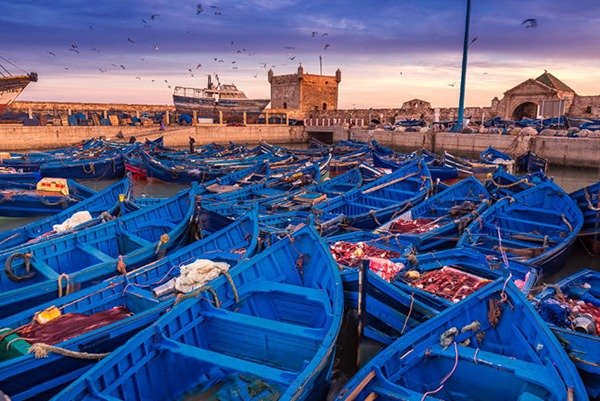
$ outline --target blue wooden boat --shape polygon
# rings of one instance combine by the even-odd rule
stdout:
[[[344,225],[361,229],[373,229],[384,224],[392,218],[407,210],[421,201],[426,197],[432,186],[431,176],[425,163],[421,160],[416,160],[391,173],[360,188],[317,205],[314,209],[324,229],[324,233],[331,235],[339,233],[340,225],[336,222],[331,224],[327,221],[334,221],[339,214],[344,216]]]
[[[575,239],[583,226],[583,216],[577,205],[562,189],[552,182],[545,182],[527,190],[502,199],[487,209],[466,228],[458,242],[458,246],[467,246],[472,247],[484,253],[500,256],[504,252],[509,259],[537,266],[542,272],[550,272],[562,267]]]
[[[5,317],[91,285],[101,280],[116,274],[134,269],[159,257],[172,248],[181,245],[187,238],[189,225],[194,209],[195,186],[189,191],[181,193],[156,205],[133,212],[112,221],[42,243],[27,245],[9,250],[0,254],[0,263],[5,267],[0,276],[0,317]]]
[[[396,234],[401,234],[404,239],[410,241],[418,251],[426,251],[446,246],[454,246],[462,230],[477,216],[481,214],[490,203],[489,194],[482,184],[476,178],[471,176],[455,184],[420,203],[377,229],[376,232]]]
[[[571,359],[575,364],[586,387],[590,399],[600,399],[600,323],[600,272],[585,269],[562,280],[553,285],[549,285],[536,297],[535,305],[542,318],[549,324],[551,330],[563,346]],[[593,310],[596,314],[588,313]]]
[[[100,156],[87,158],[84,157],[66,160],[52,161],[44,163],[40,166],[40,172],[43,177],[56,177],[76,179],[96,180],[105,179],[117,179],[122,178],[125,174],[125,167],[123,157],[120,152],[108,152]]]
[[[538,278],[537,268],[512,261],[506,266],[501,258],[485,255],[469,248],[454,248],[436,252],[418,254],[405,260],[406,268],[396,276],[393,285],[405,291],[413,294],[415,298],[435,310],[441,312],[455,303],[460,301],[475,290],[500,277],[510,278],[525,295],[529,294],[536,283]]]
[[[130,198],[131,182],[129,178],[125,178],[117,182],[89,197],[58,213],[11,230],[0,232],[0,252],[4,252],[8,249],[23,245],[31,241],[38,242],[46,241],[99,223],[104,219],[109,218],[104,212],[112,216],[119,213],[120,196],[122,196],[124,201]],[[72,217],[76,212],[88,211],[93,219],[72,228],[61,231],[55,231],[53,226],[60,224]]]
[[[65,191],[51,191],[42,189],[38,190],[35,183],[0,181],[0,216],[13,217],[23,217],[52,215],[63,211],[71,207],[81,201],[89,198],[95,195],[95,191],[72,180],[69,180],[65,183],[58,183],[58,185],[67,185]]]
[[[41,178],[41,174],[37,171],[28,172],[18,171],[13,168],[4,168],[0,166],[0,181],[23,182],[38,182]]]
[[[166,290],[164,285],[179,275],[179,267],[199,259],[227,262],[233,270],[240,260],[251,257],[257,249],[258,220],[255,210],[234,221],[228,220],[223,227],[222,219],[209,213],[202,213],[204,238],[178,250],[158,261],[122,276],[117,276],[86,289],[0,320],[0,333],[2,348],[0,352],[0,388],[15,401],[29,399],[48,399],[92,367],[100,358],[83,359],[70,357],[50,351],[47,358],[36,358],[30,350],[33,344],[38,343],[33,349],[39,348],[39,342],[73,351],[100,354],[113,351],[138,331],[151,324],[172,307],[176,298],[175,292]],[[55,308],[61,311],[60,317],[44,325],[36,324],[36,316],[47,313]],[[48,330],[58,334],[60,338],[48,335]],[[112,318],[100,319],[104,314]],[[77,328],[66,327],[80,324]],[[7,337],[2,334],[12,332]]]
[[[546,159],[530,151],[516,158],[516,163],[517,171],[523,173],[533,173],[541,171],[541,172],[545,173],[547,169],[548,164]]]
[[[494,198],[499,199],[505,196],[511,196],[516,193],[526,190],[542,182],[550,181],[551,179],[542,172],[540,171],[519,176],[514,175],[506,171],[503,167],[499,167],[494,173],[487,176],[483,184]]]
[[[360,231],[325,238],[340,269],[344,291],[345,306],[358,311],[364,321],[363,336],[383,344],[389,344],[402,335],[435,315],[437,311],[423,303],[407,292],[391,284],[371,269],[371,261],[367,270],[361,266],[364,261],[368,260],[367,253],[348,259],[337,257],[336,248],[345,247],[349,244],[358,245],[362,249],[367,245],[375,248],[380,255],[386,252],[398,256],[387,259],[391,262],[402,263],[407,255],[415,251],[410,243],[397,236],[383,236],[364,231]]]
[[[447,165],[445,163],[441,162],[432,156],[431,157],[426,155],[425,160],[433,180],[447,181],[457,179],[459,176],[459,172],[456,167]],[[401,159],[392,160],[389,156],[382,155],[377,152],[373,152],[373,163],[375,167],[389,169],[393,171],[402,167],[402,165],[413,160],[418,157],[415,153],[409,156]]]
[[[479,178],[483,178],[492,173],[498,168],[497,164],[482,163],[482,162],[468,160],[451,154],[446,151],[445,150],[442,158],[444,165],[456,168],[458,172],[458,176],[461,178],[467,177],[472,175]]]
[[[588,401],[583,384],[574,366],[557,341],[529,303],[512,283],[505,284],[503,279],[499,279],[409,332],[376,356],[357,373],[336,396],[335,400],[353,401],[364,400],[393,400],[412,401],[435,400],[461,401],[472,400],[499,401]]]
[[[294,234],[292,238],[284,239],[248,261],[240,263],[227,277],[220,277],[198,291],[183,297],[170,312],[159,319],[156,323],[134,336],[124,345],[104,359],[54,398],[58,400],[118,399],[125,400],[157,400],[213,397],[221,399],[268,400],[315,400],[325,396],[333,364],[335,343],[340,327],[343,309],[343,291],[337,267],[315,231],[307,227]]]
[[[507,154],[496,149],[491,146],[481,152],[479,156],[480,161],[484,163],[491,164],[495,164],[504,167],[508,172],[512,172],[515,162],[512,157]]]
[[[596,254],[600,253],[600,182],[582,188],[570,194],[571,198],[576,202],[583,214],[584,218],[584,223],[579,236],[590,252]]]

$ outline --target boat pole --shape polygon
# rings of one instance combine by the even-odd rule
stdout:
[[[369,269],[370,260],[366,259],[357,267],[358,273],[358,297],[357,310],[358,318],[357,335],[358,339],[356,357],[356,366],[359,367],[361,362],[360,353],[360,343],[363,337],[367,311],[366,309],[367,287],[368,286],[367,279],[367,273]]]
[[[465,26],[463,46],[462,68],[461,73],[460,93],[459,97],[458,116],[457,122],[452,129],[452,132],[461,132],[463,128],[464,120],[464,101],[466,81],[467,61],[468,57],[469,37],[470,16],[471,8],[471,0],[467,0],[467,5],[465,22]]]

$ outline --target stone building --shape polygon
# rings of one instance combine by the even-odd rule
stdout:
[[[341,72],[338,68],[334,76],[330,76],[305,73],[303,67],[299,66],[296,74],[280,75],[276,76],[271,69],[268,73],[268,80],[271,86],[271,110],[276,110],[292,112],[303,117],[308,115],[311,111],[318,110],[337,110],[338,106],[338,88],[341,81]]]

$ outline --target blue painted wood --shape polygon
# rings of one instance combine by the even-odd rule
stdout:
[[[500,240],[509,259],[537,266],[543,273],[555,270],[563,266],[570,250],[583,225],[583,216],[577,205],[562,189],[552,182],[545,182],[510,197],[503,198],[483,212],[463,233],[458,242],[458,246],[468,246],[485,253],[500,256]]]
[[[333,363],[335,342],[340,328],[343,309],[343,294],[339,272],[326,247],[313,229],[307,227],[294,234],[293,239],[284,239],[248,261],[240,263],[231,273],[233,285],[223,276],[209,283],[215,293],[203,292],[183,300],[154,324],[139,333],[56,396],[55,400],[119,399],[128,400],[153,400],[180,399],[186,394],[200,395],[217,391],[217,397],[226,399],[235,391],[247,400],[262,400],[272,393],[279,401],[320,399],[326,393]]]
[[[579,235],[590,251],[596,254],[600,253],[600,182],[582,188],[570,194],[571,198],[576,202],[583,214],[584,218],[584,223],[581,231]]]
[[[406,334],[376,356],[357,373],[336,396],[335,400],[356,401],[365,399],[420,401],[424,399],[438,400],[537,401],[584,401],[588,400],[583,384],[574,366],[556,339],[520,291],[511,282],[504,288],[504,279],[499,279]]]
[[[600,397],[600,336],[600,327],[595,326],[596,334],[591,334],[573,330],[568,319],[569,313],[560,308],[556,309],[556,304],[553,300],[558,290],[564,296],[577,300],[581,300],[600,307],[600,272],[586,269],[560,280],[554,286],[548,286],[536,296],[535,305],[543,319],[549,324],[552,331],[558,339],[571,359],[575,364],[586,387],[590,399]]]
[[[179,275],[179,267],[200,258],[228,262],[234,270],[239,261],[252,257],[257,249],[258,223],[256,211],[248,213],[235,221],[228,220],[222,227],[204,224],[206,237],[171,253],[164,258],[133,271],[124,276],[117,276],[62,298],[48,302],[0,320],[0,327],[6,329],[16,328],[31,322],[36,313],[52,306],[60,308],[63,314],[74,313],[87,315],[107,310],[111,308],[124,306],[132,313],[128,318],[78,335],[61,342],[57,346],[72,350],[95,353],[112,352],[138,331],[154,323],[160,316],[174,306],[175,293],[158,296],[152,290]],[[97,360],[82,360],[51,353],[48,358],[36,359],[32,353],[0,362],[0,387],[15,400],[36,399],[48,399],[96,364]]]

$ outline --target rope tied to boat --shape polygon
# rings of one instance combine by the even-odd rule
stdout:
[[[68,357],[77,359],[92,360],[99,360],[109,355],[109,353],[93,353],[74,351],[64,348],[51,345],[44,343],[33,343],[29,349],[28,353],[33,353],[36,359],[49,357],[49,353],[54,353]]]
[[[368,213],[376,224],[379,226],[383,225],[379,222],[379,221],[376,215],[376,211],[372,209],[368,211]]]
[[[423,401],[429,396],[437,393],[442,390],[445,384],[454,373],[458,365],[459,357],[458,347],[457,343],[453,341],[452,343],[454,346],[455,353],[454,364],[450,371],[444,377],[441,381],[439,386],[435,390],[431,390],[424,393],[421,399]]]
[[[93,162],[89,162],[87,170],[85,164],[82,164],[82,168],[83,170],[86,174],[95,175],[95,166]]]
[[[127,274],[126,264],[123,259],[123,256],[119,254],[116,268],[119,273],[123,275]]]
[[[400,335],[404,334],[406,327],[411,315],[413,309],[414,301],[414,293],[411,293],[411,301],[409,306],[409,310],[407,314],[404,322],[403,327],[400,333]]]
[[[162,246],[168,243],[170,239],[169,235],[165,233],[161,235],[158,242],[155,250],[155,254],[159,254],[160,250],[161,251]]]
[[[175,305],[187,299],[196,298],[205,291],[209,292],[213,298],[213,303],[216,308],[221,308],[221,302],[216,291],[210,285],[205,285],[197,289],[186,294],[182,294],[177,297],[175,301]],[[201,299],[206,299],[205,297]]]
[[[66,273],[62,273],[58,276],[57,280],[58,290],[58,296],[59,298],[65,295],[65,296],[70,294],[74,292],[74,286],[71,280],[69,275]],[[66,287],[63,295],[63,292],[63,281],[64,279],[66,283]]]
[[[231,275],[228,270],[221,270],[221,272],[226,278],[231,288],[232,292],[234,296],[235,303],[238,304],[240,300],[236,285],[235,284]]]
[[[535,184],[530,182],[528,178],[526,177],[509,184],[502,184],[496,181],[491,173],[488,173],[484,182],[490,182],[495,186],[498,188],[507,189],[522,184],[524,184],[528,186],[535,186]]]
[[[574,231],[573,230],[573,228],[571,224],[566,217],[566,215],[564,214],[562,214],[561,217],[562,220],[569,229],[570,232]]]
[[[598,212],[600,212],[600,195],[599,197],[597,205],[593,205],[592,202],[591,195],[589,192],[589,188],[587,187],[584,188],[585,198],[588,204],[588,208],[591,210]]]
[[[24,281],[30,279],[35,275],[35,271],[31,270],[31,261],[33,254],[31,253],[20,253],[18,252],[11,255],[6,259],[5,266],[5,272],[9,279],[15,282],[19,282]],[[24,263],[25,270],[25,274],[21,276],[18,276],[14,273],[12,265],[13,261],[17,258],[22,258]]]
[[[109,213],[110,212],[105,211],[101,213],[100,216],[99,216],[102,221],[105,222],[111,221],[115,219],[116,218]]]

